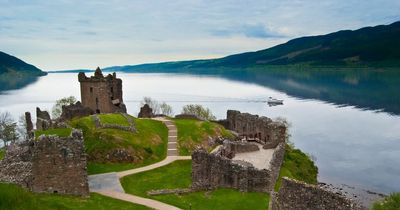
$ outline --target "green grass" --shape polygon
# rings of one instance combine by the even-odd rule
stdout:
[[[127,193],[146,197],[176,206],[183,209],[189,209],[190,204],[193,210],[199,209],[201,210],[206,209],[211,210],[215,209],[222,210],[244,210],[249,209],[253,210],[264,209],[268,209],[269,195],[266,193],[257,193],[253,192],[249,193],[244,193],[231,189],[220,189],[208,192],[205,191],[179,195],[172,194],[168,195],[148,196],[146,192],[150,190],[159,189],[189,188],[191,184],[191,160],[182,160],[180,161],[176,161],[168,165],[149,171],[128,176],[121,179],[122,186]]]
[[[374,210],[396,210],[400,209],[400,193],[394,193],[387,197],[382,201],[374,203],[374,204],[372,208]]]
[[[317,184],[318,169],[308,155],[290,145],[286,145],[286,149],[283,163],[280,172],[277,182],[275,186],[275,190],[279,189],[281,185],[281,181],[282,177],[287,177],[291,178],[311,184]]]
[[[191,119],[172,119],[175,123],[177,127],[178,131],[178,147],[180,155],[191,155],[192,151],[197,147],[195,146],[201,145],[206,148],[210,149],[208,143],[208,137],[213,137],[222,136],[227,138],[231,138],[234,136],[222,126],[216,123],[206,121],[202,121]]]
[[[2,160],[4,158],[5,154],[5,150],[6,149],[2,148],[0,150],[0,160]]]
[[[95,193],[91,193],[89,198],[82,198],[80,197],[50,194],[41,193],[41,194],[30,192],[16,185],[0,183],[0,209],[9,210],[60,210],[64,209],[69,210],[107,210],[111,209],[126,210],[130,209],[145,210],[149,209],[147,207],[118,200],[103,196]]]
[[[92,118],[90,117],[83,117],[85,118],[75,119],[70,123],[72,127],[82,129],[84,136],[86,153],[89,155],[88,174],[94,174],[115,171],[120,171],[139,167],[160,161],[166,157],[168,129],[166,127],[162,122],[148,119],[138,119],[134,118],[134,120],[137,131],[136,133],[117,129],[97,129]],[[111,155],[113,151],[123,149],[136,158],[134,162],[130,163],[122,163],[106,159],[107,155]],[[119,114],[107,114],[107,118],[109,119],[113,118],[112,115],[122,116]]]
[[[102,124],[116,124],[124,126],[130,126],[130,125],[127,119],[121,114],[117,114],[119,113],[115,114],[104,114],[98,115]]]
[[[72,129],[70,128],[55,128],[57,129],[41,130],[37,130],[34,132],[35,136],[35,138],[37,138],[42,135],[46,135],[47,136],[52,135],[56,135],[60,137],[67,137],[71,135]]]

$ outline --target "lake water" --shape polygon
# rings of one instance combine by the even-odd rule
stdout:
[[[227,109],[233,109],[266,116],[271,118],[282,117],[287,119],[291,124],[290,130],[292,142],[299,148],[315,157],[319,170],[319,182],[342,183],[384,193],[400,191],[400,118],[397,112],[400,105],[398,95],[392,95],[381,107],[371,98],[362,97],[342,87],[338,92],[344,92],[340,97],[336,94],[332,94],[332,83],[325,82],[328,87],[316,86],[304,86],[318,83],[308,77],[306,82],[287,77],[281,78],[282,82],[278,84],[279,79],[271,80],[270,76],[261,80],[257,75],[248,79],[243,75],[229,76],[224,77],[218,76],[150,73],[117,73],[118,77],[122,78],[123,82],[124,99],[129,113],[133,115],[137,115],[141,98],[148,96],[159,101],[164,101],[172,106],[175,114],[179,113],[183,105],[194,103],[203,105],[210,108],[219,119],[225,118]],[[9,111],[16,117],[29,110],[35,116],[35,107],[39,106],[43,109],[51,110],[55,100],[70,95],[80,98],[79,87],[76,73],[58,73],[42,77],[32,84],[17,90],[0,92],[0,111]],[[270,107],[261,101],[270,96],[284,100],[284,105]],[[349,90],[358,90],[353,88],[355,83],[359,89],[363,89],[363,77],[357,77],[359,81],[353,78],[341,80],[352,85]],[[349,95],[345,102],[341,101],[343,95]],[[309,94],[318,91],[319,98]],[[384,87],[386,92],[381,94],[383,96],[392,88]],[[309,92],[294,92],[305,89]],[[378,112],[369,109],[382,110]],[[377,101],[383,100],[379,97]]]

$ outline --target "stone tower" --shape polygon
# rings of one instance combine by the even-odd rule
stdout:
[[[122,85],[122,80],[116,77],[116,73],[110,74],[104,77],[100,68],[98,67],[95,72],[94,76],[86,77],[85,73],[81,72],[77,75],[80,83],[81,93],[81,97],[82,105],[91,109],[97,113],[110,113],[121,112],[126,113],[126,107],[123,102]]]

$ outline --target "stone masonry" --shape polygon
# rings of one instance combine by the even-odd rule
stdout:
[[[88,116],[94,114],[94,111],[91,109],[87,107],[84,107],[79,101],[74,104],[66,105],[68,106],[63,105],[62,108],[61,120],[70,120],[76,117],[81,117]]]
[[[152,109],[148,104],[144,104],[144,106],[140,108],[140,111],[138,115],[138,118],[150,118],[154,117],[154,114]]]
[[[81,72],[77,75],[80,83],[81,93],[81,97],[82,105],[91,109],[96,113],[112,113],[119,112],[126,113],[126,107],[123,101],[122,84],[122,80],[116,77],[116,73],[110,74],[104,77],[100,68],[97,68],[94,76],[90,77],[86,77],[85,73]]]
[[[325,190],[317,186],[308,184],[294,180],[284,177],[282,180],[282,184],[280,189],[278,193],[272,193],[269,209],[274,210],[321,210],[325,209],[340,210],[360,210],[365,209],[356,204],[342,195]]]
[[[87,178],[87,163],[82,136],[82,132],[78,130],[73,130],[70,136],[63,138],[55,136],[46,136],[42,135],[38,139],[26,141],[22,143],[13,145],[8,148],[4,159],[0,163],[0,181],[14,183],[27,188],[35,192],[43,192],[88,196],[89,192]]]
[[[225,122],[222,122],[227,129],[232,130],[238,133],[241,138],[248,140],[253,140],[258,142],[264,144],[264,148],[275,148],[278,144],[286,139],[286,126],[282,123],[274,121],[267,117],[261,117],[247,113],[242,113],[238,111],[232,110],[227,110],[227,118]]]
[[[267,169],[256,169],[251,163],[243,161],[232,160],[224,154],[230,154],[232,157],[232,152],[244,151],[248,149],[253,150],[253,147],[245,146],[245,149],[237,149],[241,146],[238,144],[234,145],[235,150],[229,150],[229,148],[220,147],[220,149],[213,153],[209,153],[203,149],[199,149],[193,152],[192,157],[192,188],[196,190],[203,190],[214,189],[220,187],[233,188],[245,192],[251,191],[264,192],[269,192],[273,190],[277,178],[279,174],[280,167],[282,163],[285,150],[285,146],[282,142],[276,149],[270,164],[272,166]]]

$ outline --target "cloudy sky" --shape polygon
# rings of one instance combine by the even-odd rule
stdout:
[[[235,53],[264,49],[300,36],[322,34],[344,29],[355,29],[366,26],[385,24],[400,20],[400,0],[394,0],[218,0],[95,0],[76,1],[72,0],[0,0],[0,50],[18,57],[44,70],[51,70],[104,67],[116,65],[136,64],[152,62],[219,57]]]

